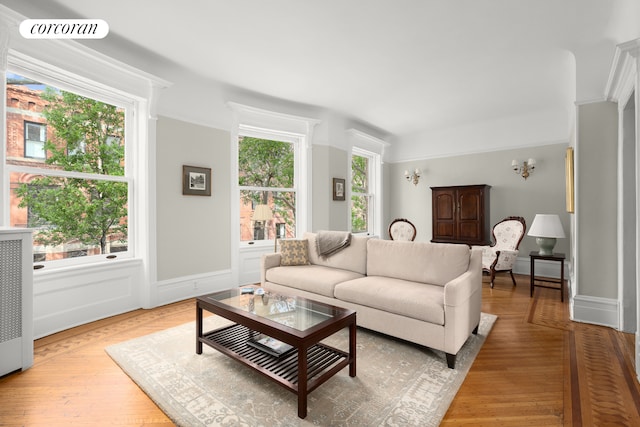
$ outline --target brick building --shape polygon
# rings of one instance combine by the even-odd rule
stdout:
[[[44,148],[46,141],[55,141],[55,129],[48,125],[43,113],[48,102],[41,98],[42,90],[34,89],[22,84],[7,84],[6,91],[6,115],[7,143],[6,160],[8,164],[29,167],[37,167],[41,169],[58,169],[57,165],[46,165],[47,153]],[[100,247],[89,247],[79,242],[71,241],[56,247],[40,245],[37,239],[37,234],[34,234],[34,261],[52,260],[80,256],[100,254]],[[10,227],[31,227],[29,209],[25,207],[19,207],[20,199],[14,191],[37,176],[33,174],[12,172],[9,177],[10,183]],[[118,240],[120,236],[113,236],[109,237],[109,252],[116,252],[126,250],[127,246]]]

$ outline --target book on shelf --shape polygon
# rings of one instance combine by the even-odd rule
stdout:
[[[248,345],[264,352],[273,356],[280,357],[294,348],[294,347],[290,345],[285,343],[263,334],[261,334],[256,337],[248,341],[247,344]]]

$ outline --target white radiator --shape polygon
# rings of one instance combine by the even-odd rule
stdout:
[[[32,238],[30,230],[5,228],[0,229],[0,376],[4,375],[17,370],[29,368],[33,363],[33,307]]]

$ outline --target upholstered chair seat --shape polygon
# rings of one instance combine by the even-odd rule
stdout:
[[[524,218],[515,216],[506,218],[495,225],[492,230],[493,242],[490,246],[473,246],[473,248],[482,249],[482,266],[484,271],[490,274],[490,287],[494,287],[495,274],[498,272],[509,272],[514,286],[516,285],[516,281],[512,271],[517,259],[519,252],[519,245],[523,238],[526,230],[526,224]]]

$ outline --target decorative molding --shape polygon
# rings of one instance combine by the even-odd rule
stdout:
[[[38,58],[38,62],[46,63],[50,67],[64,67],[66,74],[73,74],[87,78],[99,83],[139,97],[147,97],[148,95],[145,84],[150,83],[163,88],[169,87],[173,84],[166,80],[105,55],[86,46],[74,40],[48,39],[42,39],[34,43],[19,36],[18,31],[19,23],[28,18],[0,4],[0,22],[10,30],[9,56],[25,58]],[[12,34],[17,36],[11,38]]]
[[[628,99],[634,87],[634,76],[637,72],[638,60],[640,57],[640,39],[637,39],[617,45],[610,72],[605,89],[605,95],[608,100],[615,102]]]
[[[386,149],[392,145],[390,143],[362,131],[352,128],[345,130],[350,140],[351,147],[355,147],[370,151],[380,155],[382,159]]]
[[[615,329],[619,329],[619,310],[618,301],[614,299],[605,298],[582,295],[577,295],[572,298],[572,320],[579,322],[587,323],[610,327]]]
[[[271,130],[276,130],[279,132],[289,132],[295,134],[308,136],[310,140],[314,127],[321,122],[321,120],[278,112],[263,109],[231,101],[227,101],[227,105],[237,116],[238,124]],[[312,143],[307,140],[307,144]]]

